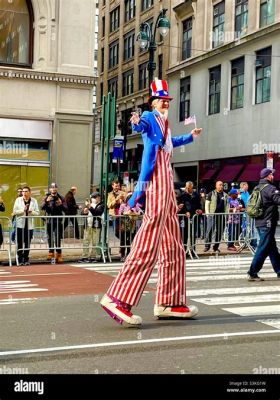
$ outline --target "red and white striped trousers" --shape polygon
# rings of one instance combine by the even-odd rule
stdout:
[[[130,254],[128,256],[119,274],[111,285],[107,294],[113,296],[122,301],[131,305],[137,305],[139,302],[148,280],[157,262],[158,264],[158,279],[156,297],[156,304],[161,305],[186,305],[185,252],[181,238],[177,212],[177,206],[173,183],[173,176],[170,161],[170,154],[163,150],[159,150],[157,155],[156,166],[151,181],[146,192],[146,206],[145,213],[142,224],[133,241]]]

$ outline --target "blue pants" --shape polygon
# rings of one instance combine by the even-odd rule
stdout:
[[[250,276],[255,277],[263,266],[265,259],[269,256],[272,265],[275,273],[280,274],[280,255],[276,244],[275,237],[275,233],[276,227],[256,227],[259,234],[259,243],[248,273]]]

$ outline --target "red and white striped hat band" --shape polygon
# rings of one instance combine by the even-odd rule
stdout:
[[[151,87],[152,93],[150,99],[149,97],[149,102],[156,98],[163,98],[167,99],[172,100],[173,98],[169,96],[168,90],[168,86],[167,81],[163,80],[159,80],[157,79],[152,82]]]

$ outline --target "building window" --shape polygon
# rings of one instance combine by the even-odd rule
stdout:
[[[221,74],[221,66],[216,66],[218,67],[211,68],[209,71],[209,115],[215,114],[220,112],[220,96]]]
[[[244,98],[244,57],[241,57],[231,62],[231,110],[235,109],[244,107],[243,106]]]
[[[110,92],[116,99],[118,96],[118,79],[119,78],[115,77],[109,80],[108,81],[108,92]]]
[[[212,44],[213,48],[214,48],[224,43],[224,30],[225,10],[225,1],[223,1],[214,6],[213,11],[213,33]]]
[[[183,32],[182,51],[182,60],[184,60],[190,57],[191,57],[192,36],[192,18],[189,18],[183,22]]]
[[[144,63],[139,66],[139,90],[143,90],[143,89],[147,88],[148,84],[148,76],[147,63]]]
[[[127,22],[134,18],[135,16],[136,9],[135,0],[126,0],[125,3],[125,22]]]
[[[113,68],[118,65],[119,59],[119,43],[120,42],[116,41],[109,45],[109,68]]]
[[[158,57],[158,78],[162,80],[163,78],[163,54],[160,54]]]
[[[104,90],[103,82],[101,82],[100,85],[100,104],[102,105],[103,104],[103,100]]]
[[[101,72],[105,71],[104,70],[104,48],[101,48]]]
[[[271,47],[266,48],[256,52],[256,104],[270,101],[271,91]]]
[[[186,118],[190,116],[190,88],[191,80],[190,76],[180,80],[180,106],[179,117],[179,121],[184,121],[185,119]]]
[[[102,37],[106,36],[105,35],[105,16],[103,16],[102,19],[102,31],[101,29],[102,33]]]
[[[124,61],[125,61],[133,57],[134,55],[134,49],[135,35],[134,31],[135,30],[131,31],[124,36]]]
[[[248,23],[248,0],[236,0],[235,13],[235,37],[238,38],[242,36],[247,33]]]
[[[133,93],[133,83],[134,75],[133,70],[130,70],[123,73],[123,96],[126,96]]]
[[[141,9],[141,11],[143,11],[153,6],[154,2],[153,0],[142,0]]]
[[[275,0],[261,0],[260,9],[260,27],[263,27],[270,24],[274,22],[275,10]]]
[[[120,7],[116,7],[113,11],[110,12],[110,32],[114,32],[115,31],[119,28],[120,16]]]
[[[31,66],[32,62],[33,40],[33,13],[31,3],[29,0],[19,0],[17,1],[0,1],[0,64],[5,64],[23,66]]]

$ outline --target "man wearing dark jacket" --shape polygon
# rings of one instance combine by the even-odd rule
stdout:
[[[256,228],[257,228],[259,236],[259,243],[248,273],[248,281],[263,281],[264,279],[259,277],[258,273],[263,266],[265,259],[269,256],[273,268],[279,279],[280,277],[280,254],[279,254],[275,239],[275,233],[278,219],[279,219],[278,207],[280,204],[280,192],[273,183],[274,175],[275,170],[264,168],[260,174],[260,180],[258,185],[261,189],[262,206],[264,211],[262,216],[255,219]]]
[[[100,240],[102,225],[102,215],[104,211],[104,205],[101,201],[101,195],[98,191],[91,194],[91,203],[87,200],[84,205],[86,206],[82,212],[83,215],[88,215],[86,223],[86,229],[84,230],[83,249],[83,253],[82,258],[78,261],[82,263],[97,262],[96,258],[101,255],[100,249],[96,246],[100,246]],[[89,247],[92,246],[92,248]]]
[[[185,186],[185,190],[183,194],[178,198],[178,204],[179,214],[184,214],[184,227],[182,231],[181,230],[182,235],[182,239],[185,246],[188,244],[189,235],[190,237],[189,245],[191,246],[191,254],[196,257],[195,251],[195,247],[194,247],[197,235],[198,226],[198,215],[202,213],[201,205],[200,200],[199,194],[193,190],[193,182],[187,181]],[[193,218],[194,215],[197,215],[194,219]],[[190,220],[192,222],[189,227]]]
[[[65,196],[65,201],[67,205],[67,215],[70,217],[66,217],[64,223],[64,230],[66,229],[69,224],[69,222],[71,222],[74,228],[75,236],[75,238],[79,240],[80,236],[78,222],[77,218],[73,218],[73,216],[77,215],[77,210],[81,208],[76,202],[75,197],[77,191],[77,187],[73,186],[72,186]]]
[[[48,260],[54,259],[54,241],[57,253],[55,258],[57,263],[61,263],[63,262],[62,258],[61,241],[63,235],[62,222],[62,218],[47,218],[47,229],[49,245],[49,249]],[[46,212],[46,215],[60,217],[67,212],[67,206],[64,197],[58,193],[58,188],[56,183],[52,183],[50,187],[50,191],[45,197],[41,205],[41,209]]]

